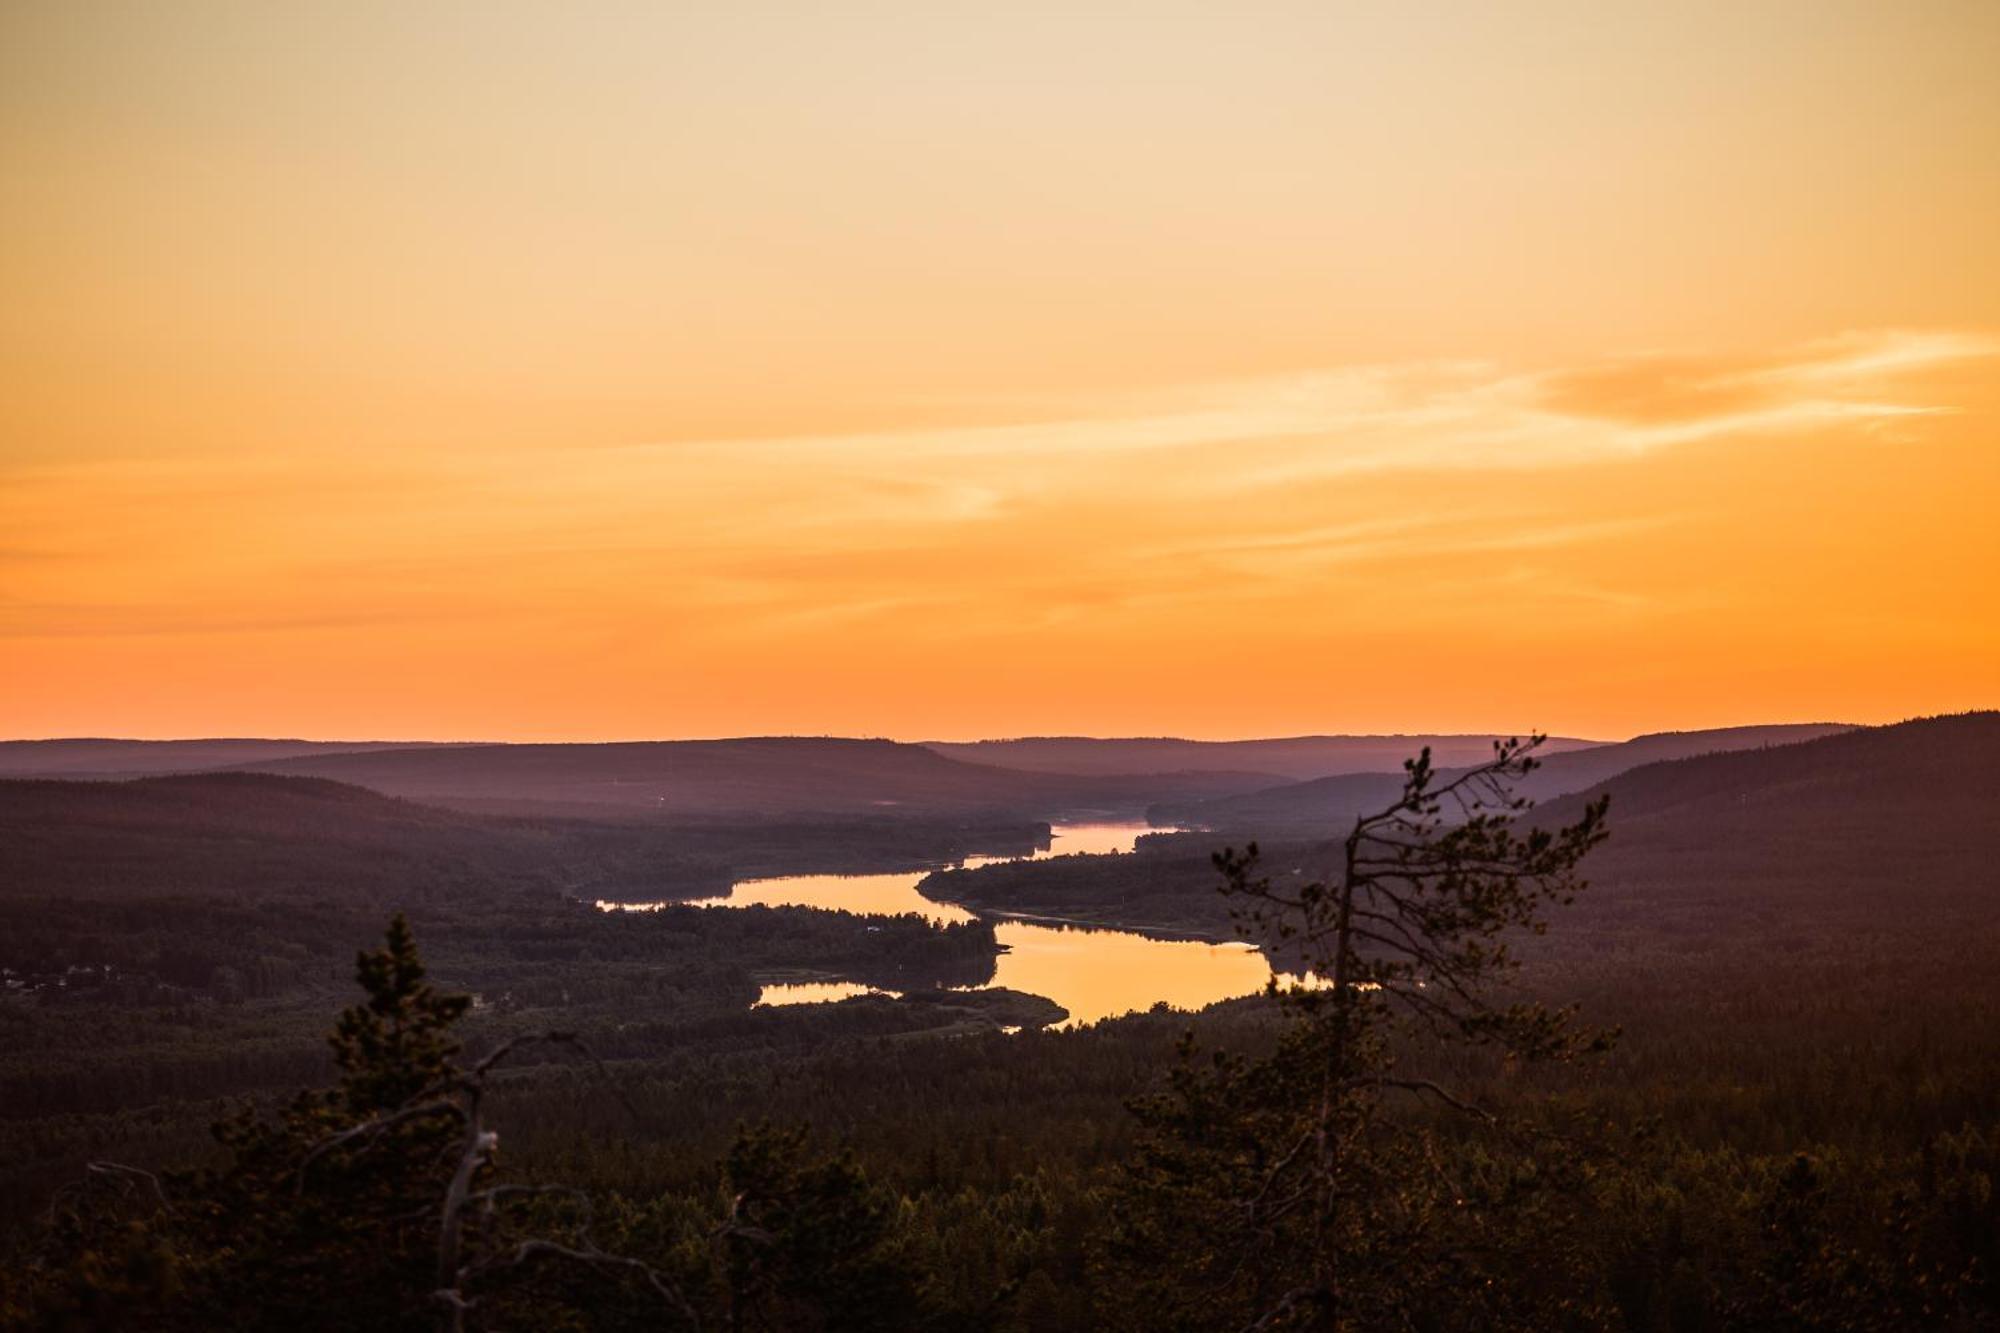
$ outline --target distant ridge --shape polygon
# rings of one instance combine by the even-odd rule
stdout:
[[[320,754],[353,753],[392,749],[424,748],[441,743],[421,741],[316,741],[288,738],[202,738],[163,740],[81,737],[52,739],[0,741],[0,777],[120,777],[205,771],[263,761]]]
[[[1105,738],[1072,736],[1041,736],[961,742],[924,742],[925,747],[953,758],[1000,767],[1052,773],[1113,774],[1212,771],[1262,772],[1279,779],[1303,780],[1348,773],[1399,772],[1403,761],[1428,745],[1439,763],[1447,766],[1475,763],[1487,756],[1500,733],[1442,734],[1320,735],[1242,740],[1208,741],[1168,737]],[[1552,754],[1601,746],[1607,742],[1554,736],[1545,743],[1544,753]]]
[[[1175,738],[1033,737],[960,743],[911,744],[882,739],[776,736],[707,740],[574,743],[470,743],[217,738],[151,742],[102,738],[0,742],[0,777],[111,779],[200,772],[247,771],[326,778],[394,796],[486,812],[590,816],[611,812],[680,818],[990,815],[1051,819],[1086,813],[1152,816],[1157,822],[1278,831],[1324,828],[1326,820],[1393,796],[1401,763],[1427,744],[1444,770],[1480,761],[1491,753],[1491,735],[1380,735],[1198,741]],[[1801,741],[1847,729],[1838,723],[1657,733],[1614,744],[1555,737],[1525,791],[1539,801],[1571,792],[1652,760]],[[1288,782],[1299,771],[1326,775]]]
[[[1161,824],[1199,824],[1233,831],[1324,836],[1365,809],[1377,808],[1394,799],[1401,783],[1400,774],[1362,773],[1335,776],[1198,802],[1164,803],[1148,810],[1152,821]],[[1537,768],[1516,790],[1537,803],[1583,790],[1621,773],[1652,762],[1725,752],[1791,746],[1855,729],[1847,724],[1816,723],[1736,727],[1643,735],[1624,742],[1545,754]],[[1440,761],[1438,767],[1449,771],[1455,765]]]
[[[811,815],[873,815],[1010,814],[1046,818],[1073,811],[1121,812],[1137,818],[1153,800],[1205,798],[1269,786],[1269,774],[1211,772],[1108,775],[1041,773],[965,762],[917,745],[886,740],[813,737],[766,737],[718,740],[444,746],[294,756],[241,765],[254,771],[326,777],[394,795],[481,809],[533,813],[582,813],[592,808],[683,818],[736,818]]]

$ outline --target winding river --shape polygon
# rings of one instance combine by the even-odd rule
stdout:
[[[1070,1012],[1060,1027],[1078,1026],[1162,1004],[1190,1010],[1262,989],[1272,973],[1262,954],[1245,943],[1155,939],[1128,931],[1040,924],[995,915],[995,935],[1005,950],[996,960],[996,974],[988,985],[1045,996]],[[919,895],[917,886],[927,871],[891,874],[786,876],[738,882],[727,895],[696,901],[694,905],[722,909],[757,905],[814,907],[884,915],[915,913],[941,923],[975,920],[975,913],[955,904],[936,902]],[[1075,854],[1128,855],[1148,826],[1135,823],[1079,823],[1053,826],[1052,846],[1025,857],[972,857],[966,866]],[[758,1005],[826,1003],[877,989],[850,980],[764,986]],[[605,904],[599,906],[643,910],[655,904]]]

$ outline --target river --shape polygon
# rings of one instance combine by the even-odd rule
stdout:
[[[1074,1027],[1163,1004],[1190,1010],[1261,990],[1272,975],[1264,956],[1246,943],[1156,939],[1123,930],[1066,927],[995,917],[995,935],[1005,950],[996,961],[996,974],[988,985],[1045,996],[1070,1012],[1060,1027]],[[940,923],[974,920],[976,914],[958,905],[928,900],[916,890],[926,871],[891,874],[788,876],[740,881],[726,895],[694,901],[693,905],[721,909],[760,905],[813,907],[883,915],[915,913]],[[973,856],[966,866],[1075,854],[1118,855],[1131,853],[1139,835],[1154,830],[1137,823],[1055,824],[1051,846],[1023,858]],[[834,981],[764,986],[758,1005],[828,1002],[877,990],[857,982]],[[657,904],[602,904],[606,909],[645,910]]]

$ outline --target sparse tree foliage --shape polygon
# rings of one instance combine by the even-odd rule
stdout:
[[[1260,876],[1256,845],[1216,856],[1245,932],[1306,975],[1272,985],[1291,1017],[1273,1053],[1256,1062],[1222,1054],[1202,1063],[1187,1049],[1169,1092],[1138,1105],[1149,1136],[1118,1247],[1144,1294],[1142,1323],[1165,1307],[1186,1327],[1385,1329],[1415,1325],[1417,1309],[1442,1310],[1461,1292],[1487,1323],[1506,1313],[1479,1299],[1488,1287],[1482,1204],[1508,1200],[1515,1219],[1537,1183],[1532,1163],[1498,1155],[1483,1160],[1431,1131],[1414,1102],[1428,1101],[1482,1126],[1495,1118],[1436,1078],[1405,1071],[1398,1055],[1415,1040],[1492,1047],[1508,1060],[1562,1059],[1604,1044],[1604,1036],[1574,1031],[1568,1012],[1501,997],[1496,987],[1513,965],[1506,932],[1544,929],[1546,908],[1569,901],[1583,886],[1578,863],[1605,835],[1604,801],[1562,829],[1524,828],[1511,785],[1533,768],[1536,740],[1498,743],[1491,761],[1440,782],[1426,753],[1409,763],[1399,799],[1353,824],[1326,879]],[[1174,1254],[1177,1262],[1145,1271],[1146,1254]]]
[[[762,1126],[739,1135],[724,1164],[728,1204],[714,1237],[723,1257],[725,1325],[731,1329],[815,1329],[833,1333],[885,1332],[920,1327],[922,1305],[916,1273],[896,1244],[896,1199],[871,1184],[850,1154],[815,1161],[804,1130]]]

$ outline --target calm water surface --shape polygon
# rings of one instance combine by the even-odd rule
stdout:
[[[997,917],[994,932],[1007,951],[998,957],[992,985],[1044,996],[1070,1011],[1062,1027],[1072,1027],[1164,1004],[1189,1010],[1258,991],[1272,975],[1263,955],[1247,944],[1152,939],[1126,931],[1065,927]],[[940,924],[973,920],[976,914],[956,905],[931,901],[916,892],[925,871],[895,874],[788,876],[739,882],[727,895],[697,901],[695,905],[722,908],[756,905],[813,907],[885,915],[916,913]],[[1055,825],[1052,846],[1027,858],[972,857],[965,866],[1083,853],[1105,855],[1130,853],[1139,835],[1153,830],[1135,822]],[[760,1006],[824,1002],[877,990],[856,982],[824,982],[764,986]],[[646,910],[661,904],[603,904],[607,909]]]
[[[808,982],[765,985],[756,1004],[762,1006],[803,1004],[830,1002],[868,994],[897,994],[857,982]]]

